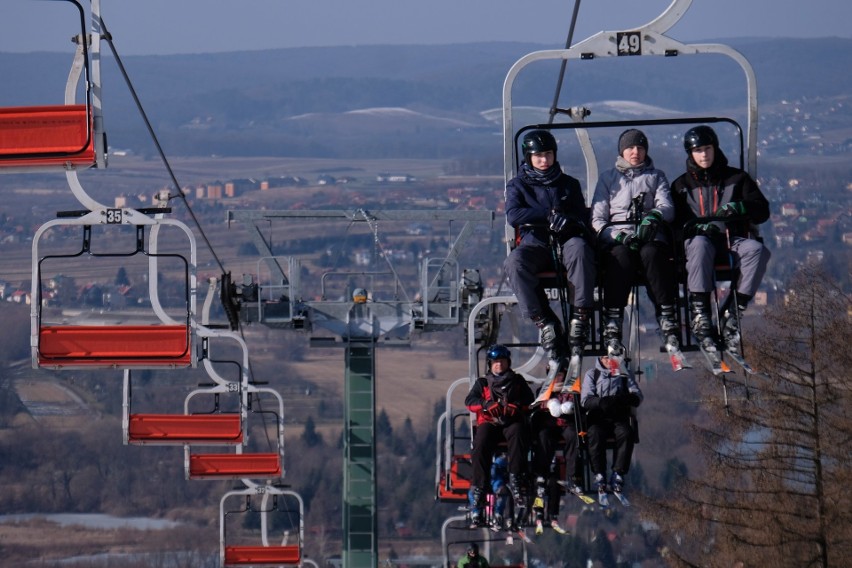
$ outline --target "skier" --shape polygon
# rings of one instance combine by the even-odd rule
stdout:
[[[490,568],[489,561],[479,554],[479,547],[477,543],[471,541],[465,555],[458,560],[457,564],[457,568]]]
[[[511,369],[511,352],[503,345],[492,345],[486,352],[486,375],[477,379],[466,396],[465,406],[476,415],[476,430],[474,436],[471,456],[472,462],[472,491],[471,528],[479,528],[484,524],[483,511],[490,468],[498,442],[505,438],[508,450],[509,489],[515,501],[515,511],[519,520],[523,516],[526,490],[524,473],[527,469],[527,454],[529,443],[529,435],[526,415],[535,397],[525,378]]]
[[[625,351],[622,341],[622,327],[625,307],[639,267],[646,280],[648,297],[655,303],[657,319],[667,345],[679,350],[679,328],[676,318],[676,290],[671,243],[666,232],[659,230],[662,225],[674,220],[674,211],[668,181],[664,172],[656,168],[648,153],[648,139],[642,131],[630,128],[621,134],[618,141],[618,156],[615,167],[602,173],[597,183],[592,203],[592,227],[599,234],[604,275],[604,309],[603,338],[610,356],[623,357]],[[619,224],[627,221],[635,223],[636,227],[632,224]]]
[[[587,413],[587,437],[591,469],[601,505],[607,506],[606,494],[609,489],[623,502],[622,495],[624,476],[629,472],[636,433],[631,423],[632,409],[639,406],[644,398],[631,372],[626,376],[616,374],[610,371],[608,356],[602,356],[596,360],[595,367],[586,372],[583,377],[581,389],[581,405]],[[607,468],[606,441],[611,436],[615,438],[615,446],[613,451],[612,470],[608,485],[605,475]]]
[[[535,476],[536,494],[533,507],[536,518],[536,534],[542,534],[545,513],[543,500],[547,499],[547,516],[550,520],[550,527],[559,534],[567,534],[558,522],[561,488],[559,482],[559,472],[554,459],[556,450],[560,447],[564,450],[565,467],[570,483],[568,490],[578,495],[584,494],[576,481],[583,473],[577,469],[578,435],[574,419],[574,408],[572,392],[580,392],[579,377],[569,390],[561,389],[546,400],[542,401],[541,406],[533,411],[530,419],[532,435],[532,469]],[[565,381],[565,374],[562,370],[557,376],[557,381]]]
[[[720,148],[717,135],[710,126],[700,125],[688,130],[684,137],[684,147],[687,154],[686,171],[671,184],[676,217],[675,227],[683,232],[690,308],[692,317],[692,333],[704,352],[717,353],[718,340],[712,320],[710,305],[710,293],[714,288],[714,264],[719,255],[727,252],[739,275],[731,287],[737,299],[721,313],[722,347],[735,354],[740,354],[740,318],[759,287],[770,259],[770,252],[758,239],[755,226],[768,220],[770,214],[769,203],[753,179],[743,170],[728,165],[727,158]],[[732,217],[730,222],[704,222],[687,226],[688,222],[699,217]]]
[[[550,242],[551,234],[560,247],[568,282],[572,289],[574,312],[570,324],[569,338],[572,354],[581,354],[585,344],[594,303],[594,290],[595,276],[594,253],[587,237],[588,212],[579,183],[575,178],[563,173],[557,159],[557,143],[552,134],[545,130],[534,130],[525,135],[522,142],[524,161],[519,168],[518,175],[506,185],[506,214],[508,224],[515,228],[519,241],[504,263],[504,271],[517,298],[523,316],[532,320],[539,330],[541,347],[554,358],[565,355],[559,351],[564,342],[562,323],[554,313],[540,284],[539,273],[556,270],[554,255]]]

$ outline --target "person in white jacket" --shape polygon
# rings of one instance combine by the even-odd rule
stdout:
[[[606,355],[597,359],[595,367],[586,372],[582,379],[581,394],[581,406],[586,413],[587,423],[587,437],[591,469],[598,492],[603,494],[609,490],[617,493],[621,493],[624,483],[624,476],[629,472],[636,435],[631,420],[632,409],[638,407],[643,400],[643,394],[631,372],[626,376],[613,373]],[[612,462],[612,473],[607,486],[606,471],[607,467],[606,440],[612,436],[615,441]]]
[[[609,355],[619,357],[624,355],[624,348],[621,340],[624,311],[631,289],[638,275],[644,277],[648,295],[655,304],[656,315],[666,343],[679,348],[679,328],[676,317],[676,288],[670,231],[661,231],[663,224],[671,223],[674,217],[674,210],[668,181],[664,172],[656,168],[648,153],[648,139],[642,131],[630,128],[620,135],[618,143],[618,156],[615,167],[602,173],[597,183],[592,203],[591,219],[592,227],[599,234],[601,274],[603,286],[603,337]]]

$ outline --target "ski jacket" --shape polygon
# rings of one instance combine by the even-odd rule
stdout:
[[[476,421],[477,425],[488,422],[503,425],[519,422],[524,420],[530,406],[534,400],[534,395],[525,377],[510,370],[501,375],[494,375],[490,371],[483,377],[479,377],[472,386],[465,400],[465,404],[469,411],[476,413]],[[496,417],[486,411],[487,407],[493,402],[497,402],[503,410],[500,416]],[[514,405],[514,410],[508,405]],[[509,412],[505,411],[510,408]]]
[[[763,223],[769,219],[770,213],[769,203],[754,180],[745,171],[728,165],[728,160],[721,150],[717,148],[713,165],[706,169],[700,168],[690,156],[686,163],[687,171],[676,179],[672,185],[672,194],[675,207],[675,229],[683,232],[686,223],[697,217],[707,217],[714,216],[720,207],[731,202],[740,202],[744,204],[747,221],[731,222],[727,226],[732,236],[743,237],[757,236],[756,225]],[[724,235],[725,223],[717,222],[722,235]],[[694,236],[687,231],[686,238]]]
[[[585,227],[588,227],[588,212],[579,181],[563,172],[551,183],[546,185],[537,181],[525,172],[525,168],[521,167],[517,176],[508,182],[506,190],[506,211],[507,223],[518,231],[519,244],[531,244],[541,246],[549,246],[547,224],[551,212],[556,211]],[[536,225],[536,227],[523,227],[523,225]],[[565,239],[576,234],[568,234]],[[554,166],[559,167],[558,162]]]
[[[599,357],[595,362],[595,367],[586,372],[582,379],[581,394],[581,405],[590,417],[600,417],[618,420],[628,418],[632,407],[640,405],[644,397],[631,371],[627,376],[614,375],[601,362]]]
[[[637,223],[653,209],[657,209],[665,222],[671,223],[674,219],[675,214],[668,181],[664,172],[655,168],[653,162],[649,157],[642,165],[632,168],[613,168],[602,173],[596,185],[591,208],[591,221],[593,230],[599,234],[603,242],[613,242],[617,234],[624,232],[632,234],[636,228],[631,225],[614,225],[604,229],[607,223],[629,221]],[[662,239],[664,235],[658,234],[657,239]]]

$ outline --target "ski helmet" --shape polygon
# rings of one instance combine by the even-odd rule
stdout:
[[[529,155],[550,151],[554,151],[554,158],[557,150],[557,144],[553,135],[548,130],[534,130],[525,134],[522,143],[522,151],[525,161],[529,164]]]
[[[477,556],[479,553],[479,548],[477,543],[473,542],[472,541],[469,545],[467,552],[469,556]]]
[[[696,148],[709,145],[718,148],[719,144],[718,138],[715,132],[711,127],[704,125],[700,125],[688,130],[684,136],[684,147],[688,155]]]
[[[495,344],[488,348],[486,355],[486,365],[489,370],[493,361],[496,359],[503,358],[508,360],[511,365],[511,354],[509,349],[503,345],[499,344]]]

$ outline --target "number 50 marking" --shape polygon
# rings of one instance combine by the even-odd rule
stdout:
[[[641,32],[635,31],[633,32],[617,32],[617,50],[618,56],[623,56],[642,55]]]

